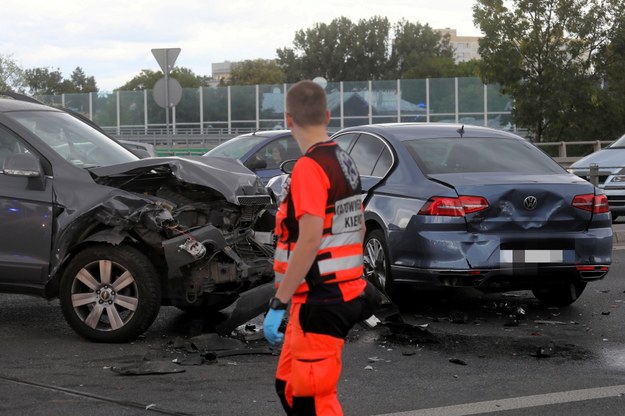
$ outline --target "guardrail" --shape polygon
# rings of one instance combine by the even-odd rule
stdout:
[[[567,142],[563,141],[557,142],[551,142],[533,143],[538,147],[542,149],[564,167],[569,167],[572,163],[589,154],[602,149],[612,143],[614,141],[603,141],[597,140],[595,141],[573,141]]]

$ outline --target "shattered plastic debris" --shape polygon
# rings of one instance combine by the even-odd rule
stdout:
[[[368,365],[363,368],[366,370],[373,370],[373,367],[369,365]]]
[[[427,329],[427,326],[419,325],[411,325],[403,321],[403,320],[399,314],[390,317],[381,324],[390,329],[391,333],[390,337],[396,340],[413,343],[437,343],[438,341],[434,335]]]
[[[466,367],[467,363],[464,360],[456,358],[451,358],[450,357],[449,362],[452,363],[460,365],[465,365]]]
[[[369,318],[364,321],[370,328],[374,328],[375,327],[380,323],[381,323],[380,319],[378,319],[375,315],[371,315]]]
[[[557,325],[566,325],[566,322],[559,321],[545,320],[535,320],[534,323],[538,324]]]
[[[449,317],[449,321],[452,323],[460,324],[464,324],[469,320],[467,312],[454,310],[455,311],[451,311]]]
[[[552,355],[552,349],[547,349],[543,347],[538,347],[535,353],[529,354],[533,357],[538,358],[550,358]]]
[[[174,363],[162,361],[152,361],[142,360],[141,362],[120,366],[113,366],[109,369],[114,372],[121,375],[140,375],[163,374],[178,373],[186,371]]]

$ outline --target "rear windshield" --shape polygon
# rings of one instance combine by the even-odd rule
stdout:
[[[452,173],[503,172],[534,173],[563,173],[563,168],[539,149],[530,143],[520,140],[501,138],[437,138],[433,139],[420,139],[408,140],[403,142],[413,158],[421,168],[425,174]]]

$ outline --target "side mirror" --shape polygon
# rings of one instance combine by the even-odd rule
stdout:
[[[285,161],[280,164],[280,170],[285,173],[288,174],[292,173],[294,166],[297,161],[297,159],[290,159]]]
[[[43,177],[43,171],[39,160],[33,155],[29,153],[16,153],[8,156],[5,160],[3,166],[3,170],[5,175],[26,177],[31,178]]]
[[[28,178],[28,189],[40,191],[45,189],[45,176],[39,159],[31,153],[15,153],[7,156],[2,167],[4,174],[8,176],[23,177]]]

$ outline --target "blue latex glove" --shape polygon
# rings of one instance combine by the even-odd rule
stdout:
[[[284,337],[283,333],[279,332],[279,328],[285,314],[286,310],[271,309],[270,307],[265,317],[263,326],[265,339],[266,338],[269,343],[274,345],[282,343]]]

